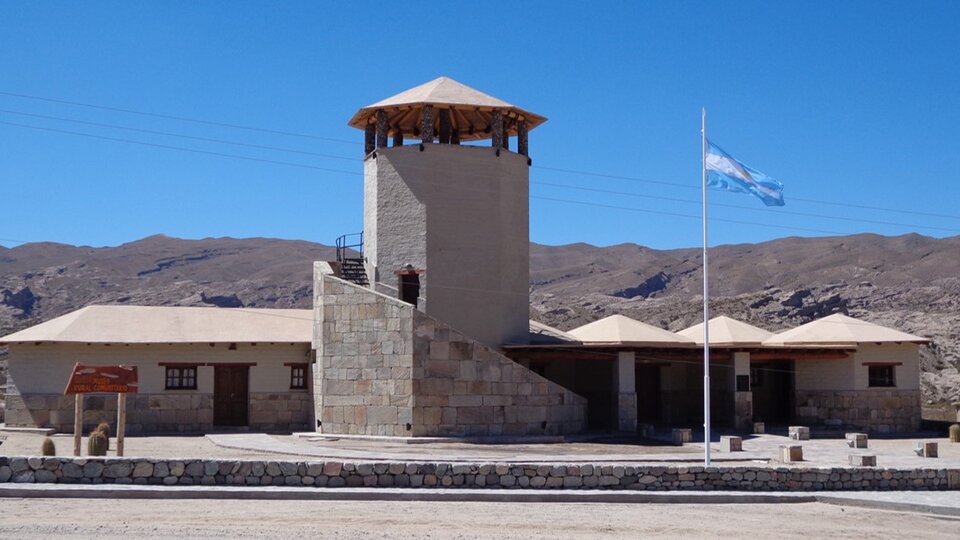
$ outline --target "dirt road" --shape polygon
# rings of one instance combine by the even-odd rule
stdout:
[[[125,500],[0,499],[0,537],[28,540],[62,537],[107,539],[154,538],[454,538],[487,538],[528,539],[533,537],[578,539],[662,537],[854,538],[955,538],[960,520],[915,514],[870,510],[813,503],[768,505],[598,504],[373,502],[241,501],[183,500],[179,501]]]

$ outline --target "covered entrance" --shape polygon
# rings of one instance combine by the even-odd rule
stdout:
[[[249,366],[215,366],[214,381],[214,417],[213,425],[218,426],[229,427],[248,426],[248,412]]]
[[[784,426],[789,424],[793,421],[795,400],[795,373],[794,360],[777,359],[766,361],[755,361],[751,363],[751,388],[753,395],[753,420],[759,422],[764,422],[769,426]]]

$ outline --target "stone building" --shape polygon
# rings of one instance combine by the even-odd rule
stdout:
[[[2,338],[9,347],[5,422],[8,426],[31,427],[51,427],[61,432],[72,432],[74,423],[74,396],[63,395],[74,364],[137,366],[140,391],[127,397],[127,433],[198,432],[241,427],[263,431],[305,430],[312,424],[312,400],[310,380],[312,311],[275,309],[114,306],[90,306]],[[84,424],[88,429],[103,421],[115,425],[117,400],[114,394],[87,394],[84,399]]]
[[[6,422],[12,426],[47,426],[70,432],[73,422],[72,398],[61,396],[73,363],[137,365],[142,387],[128,409],[129,432],[203,431],[228,428],[289,431],[315,429],[326,434],[399,437],[521,435],[565,435],[588,430],[634,432],[642,424],[693,428],[702,424],[702,324],[675,333],[617,315],[565,332],[529,320],[529,132],[547,119],[443,77],[360,109],[348,123],[364,132],[364,231],[337,239],[337,260],[314,263],[314,310],[289,310],[92,306],[0,339],[10,347]],[[711,415],[717,427],[747,431],[755,420],[778,426],[797,422],[880,431],[910,431],[919,428],[919,349],[926,339],[837,315],[777,334],[723,316],[710,320]],[[88,396],[84,424],[113,419],[116,399]]]

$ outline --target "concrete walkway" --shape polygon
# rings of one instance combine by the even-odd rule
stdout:
[[[629,445],[604,445],[608,448],[616,448],[616,452],[606,453],[574,452],[567,450],[574,447],[566,444],[517,445],[432,443],[412,445],[394,444],[378,441],[284,440],[264,434],[252,433],[235,434],[208,434],[205,438],[220,447],[262,453],[295,455],[339,460],[447,462],[451,463],[468,462],[525,463],[529,464],[542,463],[698,463],[703,461],[702,453],[687,448],[685,452],[659,452],[651,452],[649,448]],[[715,451],[713,461],[720,463],[738,463],[769,459],[769,455],[749,451],[723,454]]]
[[[267,454],[291,455],[342,460],[367,461],[541,463],[621,463],[626,464],[703,463],[703,442],[686,443],[682,448],[667,445],[655,446],[635,442],[613,443],[497,444],[472,444],[455,442],[410,444],[378,440],[321,438],[279,437],[256,433],[210,434],[205,438],[219,447]],[[779,446],[785,444],[802,444],[804,461],[798,465],[809,467],[849,467],[849,455],[875,454],[878,467],[907,469],[930,468],[960,468],[960,444],[951,443],[945,438],[922,437],[891,439],[870,439],[867,449],[849,448],[843,438],[816,438],[804,441],[793,441],[782,435],[763,434],[743,437],[743,452],[721,453],[717,442],[712,444],[712,460],[719,465],[743,464],[781,466],[776,460]],[[939,458],[922,458],[913,453],[914,444],[921,441],[933,441],[939,444]]]
[[[386,501],[489,502],[642,503],[714,504],[796,503],[815,502],[878,509],[915,512],[960,517],[960,492],[822,492],[818,493],[778,492],[675,491],[667,492],[599,491],[589,490],[505,490],[365,488],[242,487],[228,486],[207,487],[193,486],[144,486],[126,485],[0,484],[0,498],[96,498],[119,499],[220,499]]]

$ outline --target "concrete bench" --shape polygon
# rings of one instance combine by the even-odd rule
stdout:
[[[681,445],[692,441],[692,430],[683,428],[674,428],[672,431],[672,440],[675,445]]]
[[[803,462],[803,458],[802,445],[793,444],[779,445],[779,460],[783,463]]]
[[[742,451],[742,438],[738,436],[720,436],[720,452],[737,452]]]
[[[757,422],[753,423],[753,433],[756,434],[764,434],[765,432],[765,423],[763,422]]]
[[[876,466],[876,455],[855,454],[851,454],[849,457],[849,464],[852,466],[865,467],[872,466]]]
[[[934,458],[938,457],[938,442],[916,442],[914,450],[915,454],[921,457]]]
[[[850,448],[868,448],[868,435],[865,433],[846,433],[845,437],[847,444]]]
[[[637,428],[638,434],[642,437],[649,437],[655,434],[655,429],[653,425],[648,423],[638,423]]]
[[[797,440],[810,440],[810,432],[809,427],[803,426],[789,426],[788,431],[788,435],[790,439]]]

